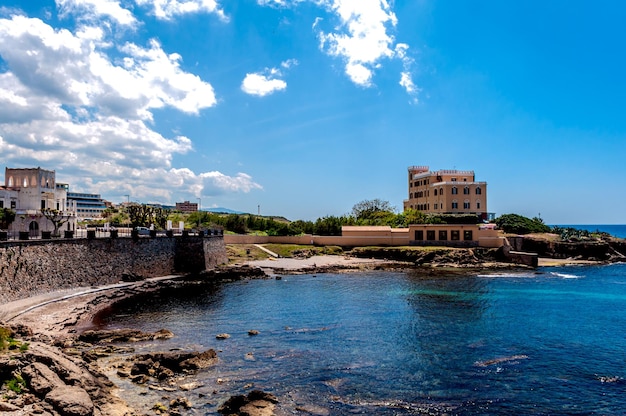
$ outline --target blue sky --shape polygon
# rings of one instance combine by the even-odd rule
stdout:
[[[248,212],[306,220],[349,213],[353,205],[365,199],[384,199],[400,210],[408,194],[406,179],[409,165],[428,165],[432,169],[475,170],[477,180],[488,182],[488,211],[541,217],[550,224],[626,223],[626,105],[626,53],[626,5],[613,1],[509,1],[253,0],[3,0],[0,4],[0,164],[9,167],[39,167],[56,170],[58,181],[70,183],[71,191],[99,193],[112,202],[133,201],[169,204],[186,200]]]

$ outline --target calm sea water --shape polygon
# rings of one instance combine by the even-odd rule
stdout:
[[[256,388],[271,392],[280,399],[277,415],[304,414],[296,409],[306,409],[313,414],[343,415],[362,414],[391,415],[438,414],[478,415],[621,415],[626,414],[626,264],[603,266],[546,268],[533,272],[457,276],[433,276],[420,272],[379,272],[286,276],[281,280],[258,280],[174,291],[127,305],[116,310],[102,322],[112,328],[132,327],[150,330],[169,328],[177,334],[173,340],[140,345],[140,349],[166,350],[170,348],[199,349],[216,348],[220,361],[216,366],[195,376],[205,386],[192,392],[195,414],[216,414],[217,406],[229,396]],[[229,333],[231,338],[223,341],[215,340],[218,333]],[[260,335],[248,336],[249,329],[259,329]],[[133,395],[128,391],[122,391],[124,399]]]

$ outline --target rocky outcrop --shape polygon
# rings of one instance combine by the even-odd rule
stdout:
[[[349,254],[356,257],[375,258],[391,260],[411,263],[412,265],[425,266],[423,265],[436,266],[463,267],[476,267],[481,266],[486,260],[493,261],[493,257],[487,258],[482,254],[479,257],[477,249],[461,248],[427,247],[429,248],[417,247],[362,247],[351,250]],[[479,253],[483,253],[482,249]]]
[[[171,339],[174,335],[171,331],[164,329],[151,333],[143,332],[139,330],[129,329],[118,329],[116,330],[87,330],[78,336],[79,341],[90,343],[105,343],[134,342],[164,339]]]
[[[626,242],[622,239],[603,239],[599,238],[573,239],[566,241],[557,240],[543,237],[539,235],[530,235],[516,238],[521,246],[521,250],[527,252],[533,252],[542,257],[565,259],[569,258],[582,260],[603,261],[624,261],[626,258]]]
[[[10,390],[5,385],[0,404],[0,409],[5,412],[22,412],[17,414],[38,414],[52,416],[77,416],[106,415],[129,416],[134,414],[132,410],[114,394],[114,385],[95,367],[91,367],[83,361],[66,355],[58,348],[38,342],[31,342],[26,350],[10,352],[0,356],[0,379],[5,380],[17,380],[19,385]]]

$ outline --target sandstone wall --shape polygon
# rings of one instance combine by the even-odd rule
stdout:
[[[180,273],[197,272],[227,262],[227,257],[224,243],[221,237],[200,238],[191,236],[171,238],[140,238],[136,241],[130,238],[76,239],[67,239],[20,242],[5,242],[0,244],[0,303],[3,303],[61,289],[118,283],[123,273],[144,277],[154,277]]]

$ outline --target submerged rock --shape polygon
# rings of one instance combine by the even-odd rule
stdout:
[[[241,395],[232,396],[223,404],[219,407],[218,412],[224,415],[235,416],[241,415],[254,416],[270,416],[274,415],[275,404],[279,402],[273,394],[264,392],[259,390],[252,390],[247,396]]]

